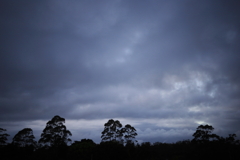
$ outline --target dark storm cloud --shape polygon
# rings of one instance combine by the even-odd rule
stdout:
[[[96,127],[91,129],[82,127],[82,135],[88,135],[96,141],[100,141],[95,132],[99,132],[107,119],[114,118],[124,121],[128,120],[139,129],[139,138],[143,141],[157,141],[157,139],[182,140],[182,135],[190,136],[199,123],[210,123],[223,135],[227,133],[240,133],[239,122],[239,98],[240,93],[239,86],[239,55],[240,29],[238,1],[119,1],[51,1],[2,1],[0,7],[0,26],[1,32],[0,45],[0,99],[1,125],[5,128],[14,131],[14,127],[6,125],[20,121],[30,125],[29,120],[33,121],[32,126],[42,126],[54,115],[59,115],[72,121],[68,124],[75,133],[81,133],[74,125],[79,119],[80,121]],[[38,135],[41,128],[36,127]],[[151,131],[152,136],[147,137]],[[98,128],[94,123],[100,125]]]

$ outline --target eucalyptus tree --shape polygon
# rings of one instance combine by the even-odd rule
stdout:
[[[118,120],[114,121],[115,120],[111,119],[106,123],[104,124],[104,128],[105,127],[103,131],[102,132],[102,137],[101,135],[102,141],[122,141],[123,132],[122,128],[122,124]]]
[[[42,145],[53,146],[67,145],[72,140],[68,137],[72,136],[71,132],[69,131],[63,123],[65,123],[65,119],[57,115],[51,119],[51,120],[47,122],[46,126],[41,135],[41,137],[38,142]]]
[[[124,140],[124,138],[126,143],[129,143],[138,142],[134,140],[137,135],[137,133],[135,128],[129,124],[125,125],[126,126],[122,128],[122,124],[118,120],[114,121],[115,120],[111,119],[106,123],[104,125],[104,130],[102,131],[102,135],[101,137],[103,142],[106,141],[117,141],[123,143]]]
[[[7,137],[10,135],[8,134],[3,132],[6,132],[6,129],[0,128],[0,145],[5,145],[7,142]]]
[[[33,134],[33,130],[30,128],[25,128],[23,129],[16,134],[13,138],[12,144],[22,147],[31,146],[36,147],[37,143],[34,139],[35,139],[34,135]]]
[[[126,126],[122,129],[122,133],[124,134],[124,136],[126,143],[133,143],[134,141],[137,142],[135,139],[135,138],[137,135],[136,129],[132,126],[129,124],[125,125]]]
[[[202,125],[198,126],[197,130],[196,131],[193,135],[194,138],[193,141],[203,142],[207,142],[211,140],[218,140],[220,137],[217,135],[212,133],[212,132],[214,129],[211,125],[205,124],[207,125]]]

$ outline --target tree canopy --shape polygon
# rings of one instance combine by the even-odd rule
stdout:
[[[125,143],[134,142],[135,136],[137,136],[136,129],[132,126],[129,124],[125,125],[124,129],[123,127],[122,129],[122,125],[119,120],[113,121],[115,120],[111,119],[106,123],[104,125],[105,127],[102,133],[102,135],[101,137],[103,142],[106,141],[117,141],[123,143],[125,139]]]
[[[13,141],[12,142],[13,144],[21,147],[30,146],[36,146],[37,144],[38,143],[34,140],[35,138],[33,134],[33,132],[31,128],[24,128],[24,129],[20,131],[13,137]]]
[[[7,142],[7,137],[10,135],[8,134],[3,132],[6,132],[6,129],[0,128],[0,145],[5,145]]]
[[[114,141],[121,140],[122,136],[123,136],[121,128],[122,128],[122,124],[118,120],[114,121],[115,120],[111,119],[106,123],[104,125],[105,127],[102,133],[102,137],[101,135],[102,141]]]
[[[71,138],[70,140],[69,136],[72,136],[71,132],[70,132],[63,123],[65,123],[65,119],[57,115],[51,119],[51,120],[47,122],[46,126],[41,135],[41,137],[38,142],[45,145],[52,146],[67,145],[68,142],[71,142]]]
[[[128,125],[124,125],[126,126],[124,127],[122,132],[124,133],[124,137],[126,141],[126,143],[130,143],[134,142],[135,137],[137,136],[136,129],[132,126],[130,124],[126,124]]]
[[[212,132],[214,129],[211,125],[205,124],[207,125],[202,125],[198,126],[196,131],[193,135],[194,137],[193,141],[206,142],[210,140],[215,140],[219,139],[219,135],[218,137],[217,135],[212,133]]]

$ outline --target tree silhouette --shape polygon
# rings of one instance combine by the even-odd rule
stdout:
[[[4,133],[4,132],[6,132],[6,129],[0,128],[0,145],[5,145],[6,144],[7,138],[9,136],[9,134]],[[3,133],[2,133],[3,132]]]
[[[136,135],[137,137],[136,129],[132,126],[130,124],[126,124],[128,125],[124,125],[126,126],[122,129],[122,134],[123,132],[124,136],[126,143],[133,143],[135,138]]]
[[[65,119],[57,115],[56,114],[51,120],[47,122],[46,126],[41,135],[41,137],[38,142],[41,144],[43,144],[49,146],[54,146],[67,145],[68,142],[71,142],[71,139],[67,137],[72,136],[72,135],[70,131],[66,129],[66,126],[62,123],[65,123]]]
[[[16,145],[21,147],[32,146],[36,147],[37,143],[34,139],[35,139],[34,134],[33,136],[33,132],[31,128],[24,128],[24,129],[18,132],[13,138],[12,144]]]
[[[112,119],[111,119],[106,123],[104,125],[105,127],[102,133],[102,137],[101,135],[102,141],[122,141],[122,138],[123,134],[121,128],[122,128],[122,124],[117,120],[115,121]]]
[[[215,134],[212,134],[212,132],[214,129],[211,125],[205,124],[207,125],[202,125],[198,126],[197,130],[196,131],[193,135],[194,137],[193,141],[204,142],[206,142],[210,140],[218,140],[219,138],[220,137]]]
[[[236,138],[236,134],[229,134],[229,136],[225,138],[226,143],[232,144],[236,144],[239,142],[234,138]]]

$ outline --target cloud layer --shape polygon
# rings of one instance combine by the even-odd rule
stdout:
[[[26,126],[36,130],[36,138],[40,134],[48,120],[57,114],[65,118],[67,127],[73,132],[73,139],[91,138],[99,143],[104,124],[109,118],[117,119],[124,124],[132,124],[138,131],[138,140],[143,141],[165,141],[170,142],[190,138],[199,124],[212,124],[217,133],[224,136],[230,133],[240,133],[239,123],[240,119],[239,99],[240,93],[239,85],[240,79],[239,73],[240,65],[239,45],[240,39],[240,15],[237,1],[166,1],[123,1],[119,0],[103,1],[63,1],[52,0],[39,2],[31,1],[2,1],[0,7],[0,67],[0,127],[7,129],[13,135]]]

